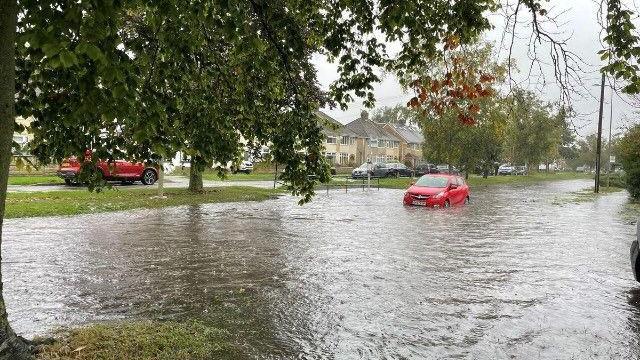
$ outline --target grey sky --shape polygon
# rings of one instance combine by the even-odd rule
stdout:
[[[584,86],[582,96],[573,96],[573,107],[579,114],[573,121],[577,131],[582,136],[596,132],[597,128],[599,89],[595,84],[599,84],[601,78],[597,68],[601,64],[596,52],[603,48],[599,40],[600,28],[597,22],[597,6],[593,0],[553,0],[548,8],[551,14],[559,14],[564,12],[559,18],[562,34],[557,34],[559,38],[572,36],[568,42],[568,48],[580,56],[584,62],[580,76]],[[559,88],[553,75],[553,68],[549,65],[543,65],[544,82],[537,71],[530,77],[526,77],[531,61],[527,55],[530,31],[524,24],[517,26],[517,35],[512,56],[521,72],[513,75],[514,81],[524,87],[537,92],[545,100],[555,102],[559,100]],[[406,104],[411,95],[403,92],[394,76],[388,75],[379,83],[375,85],[376,107]],[[613,134],[633,122],[638,122],[632,106],[628,104],[632,100],[614,95],[613,102]],[[326,88],[337,77],[335,65],[329,63],[322,57],[316,56],[314,60],[318,67],[320,84]],[[346,123],[356,118],[364,108],[359,100],[352,104],[347,111],[324,109],[327,113],[342,123]],[[485,35],[485,39],[499,47],[504,29],[504,17],[496,14],[490,18],[496,28]],[[605,104],[604,136],[608,136],[610,90],[606,89]],[[502,59],[507,59],[509,40],[507,39],[497,55]],[[542,48],[538,51],[540,59],[549,63],[548,49]],[[552,31],[559,30],[548,27]]]

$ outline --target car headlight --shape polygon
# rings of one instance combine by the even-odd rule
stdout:
[[[444,196],[445,192],[443,191],[435,195],[435,198],[440,198]]]

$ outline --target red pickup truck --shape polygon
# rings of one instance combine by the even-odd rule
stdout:
[[[122,160],[116,160],[111,162],[101,161],[97,161],[97,166],[102,173],[103,179],[110,181],[116,181],[129,182],[140,181],[145,185],[153,185],[158,178],[157,170],[153,167],[145,165],[141,163],[134,163]],[[71,185],[77,182],[77,176],[80,170],[81,164],[76,157],[70,157],[62,162],[57,172],[57,176],[61,177],[67,185]]]

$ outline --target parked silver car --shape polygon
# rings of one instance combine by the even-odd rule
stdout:
[[[512,175],[514,172],[514,167],[510,165],[504,164],[498,168],[498,175]]]

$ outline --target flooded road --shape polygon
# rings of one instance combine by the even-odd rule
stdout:
[[[591,182],[579,180],[515,187],[474,189],[470,206],[441,210],[402,207],[402,190],[320,192],[311,204],[300,207],[291,196],[261,203],[219,204],[59,218],[7,220],[2,267],[9,315],[17,331],[23,335],[43,334],[57,327],[117,319],[199,319],[229,329],[240,346],[254,358],[480,358],[638,358],[640,354],[640,284],[633,281],[628,258],[629,245],[635,233],[634,226],[619,215],[627,193],[615,193],[591,202],[571,203],[569,192],[588,187]]]

